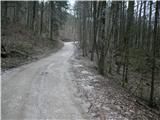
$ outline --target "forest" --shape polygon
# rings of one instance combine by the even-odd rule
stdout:
[[[2,37],[1,46],[2,46],[1,50],[2,54],[1,53],[2,59],[2,69],[7,69],[12,68],[20,64],[22,64],[29,60],[30,62],[34,59],[38,59],[41,55],[42,54],[46,54],[50,52],[50,50],[54,51],[63,46],[61,42],[58,41],[60,34],[59,36],[59,31],[61,30],[65,23],[68,15],[69,15],[67,11],[68,7],[68,5],[67,1],[51,1],[47,2],[41,1],[2,1],[1,4],[1,23]],[[55,48],[55,50],[52,50],[52,48]]]
[[[16,2],[8,1],[10,2],[2,1],[2,12],[1,10],[2,16],[3,16],[1,21],[2,23],[2,28],[6,27],[8,24],[13,23],[19,23],[29,28],[35,32],[36,34],[36,32],[41,34],[47,31],[47,29],[49,33],[49,37],[52,38],[53,36],[53,30],[55,35],[56,34],[58,30],[58,26],[59,27],[65,22],[67,15],[66,9],[68,8],[68,4],[67,1],[58,2],[54,1],[47,2],[41,1],[34,1]],[[53,14],[54,12],[54,16]],[[62,18],[63,16],[63,20]],[[53,22],[54,20],[54,24]]]
[[[111,2],[101,1],[77,1],[74,7],[77,31],[77,35],[78,43],[82,51],[83,57],[88,56],[91,61],[95,61],[95,63],[100,74],[108,76],[111,75],[115,80],[121,84],[121,86],[126,88],[134,95],[148,103],[152,107],[160,104],[160,71],[159,73],[160,65],[160,3],[159,1],[154,2],[152,1],[115,1]]]
[[[78,0],[54,1],[40,0],[38,1],[1,1],[1,51],[2,95],[2,118],[7,119],[13,118],[17,119],[21,118],[34,119],[52,118],[56,120],[62,119],[77,119],[77,110],[79,115],[83,113],[79,112],[80,107],[83,102],[73,102],[76,97],[71,95],[78,95],[78,93],[73,93],[75,89],[80,89],[80,84],[78,80],[82,83],[87,81],[83,81],[89,76],[88,72],[81,70],[84,64],[88,64],[85,70],[91,69],[96,72],[105,79],[99,83],[104,86],[101,90],[105,89],[107,94],[111,88],[114,94],[116,90],[115,96],[121,95],[118,89],[126,91],[124,93],[135,98],[134,105],[143,106],[143,109],[135,107],[141,111],[149,110],[151,112],[145,112],[144,116],[148,114],[148,119],[158,120],[160,117],[160,0],[150,1],[141,0],[125,1],[126,0],[118,1],[93,0],[85,1]],[[139,118],[135,116],[139,113],[134,113],[126,119],[146,119],[142,117]],[[87,108],[88,112],[83,112],[89,115],[94,102]],[[102,118],[102,110],[99,111],[100,120],[104,120],[107,118]],[[91,80],[92,88],[99,84]],[[104,95],[104,98],[111,98],[110,102],[115,101],[108,95]],[[123,113],[117,113],[125,117],[122,108],[117,107]],[[83,61],[83,65],[78,65],[78,61]],[[80,99],[89,94],[84,93]],[[59,116],[56,116],[58,109],[60,112]],[[124,103],[129,101],[124,98]],[[72,86],[75,81],[76,86]],[[114,120],[114,115],[110,117]],[[126,111],[130,109],[126,107]],[[10,110],[15,109],[15,112]],[[80,120],[83,115],[80,115]],[[89,66],[91,63],[93,66]],[[79,74],[77,71],[81,71]]]

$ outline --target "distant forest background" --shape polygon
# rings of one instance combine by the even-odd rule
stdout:
[[[74,28],[70,24],[73,23],[73,15],[69,14],[67,10],[69,9],[68,1],[12,1],[1,1],[1,23],[2,39],[1,43],[2,47],[1,49],[2,53],[1,52],[2,60],[2,69],[8,69],[25,63],[29,61],[35,60],[52,52],[63,46],[63,43],[60,41],[69,41],[74,39],[73,36],[74,38],[73,32],[69,32]]]

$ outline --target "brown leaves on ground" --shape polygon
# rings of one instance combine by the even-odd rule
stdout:
[[[72,59],[73,69],[74,75],[75,73],[76,78],[74,81],[77,88],[77,93],[79,98],[80,97],[84,104],[85,105],[87,105],[88,111],[88,112],[91,116],[92,119],[101,120],[113,119],[116,120],[129,120],[133,119],[150,120],[156,120],[160,119],[160,117],[144,107],[137,103],[135,98],[127,92],[127,91],[117,84],[114,81],[99,75],[95,69],[93,69],[94,67],[94,63],[90,61],[86,58],[81,57],[81,55],[76,53],[76,58]]]

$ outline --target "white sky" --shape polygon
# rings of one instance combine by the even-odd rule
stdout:
[[[68,0],[70,5],[71,5],[71,7],[72,9],[74,5],[76,0]]]

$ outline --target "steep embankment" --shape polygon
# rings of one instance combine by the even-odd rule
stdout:
[[[27,29],[20,25],[16,25],[10,24],[12,25],[8,25],[6,28],[2,28],[2,37],[1,55],[2,59],[1,64],[2,70],[3,70],[18,66],[31,61],[36,60],[49,54],[50,53],[54,52],[63,46],[63,44],[61,41],[57,40],[51,40],[41,36],[28,29]]]

